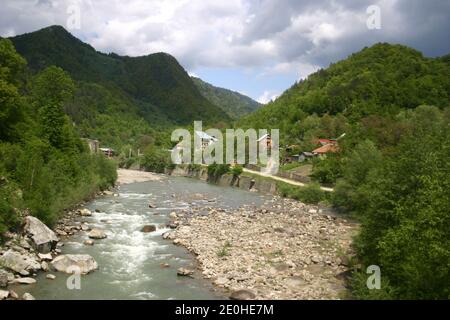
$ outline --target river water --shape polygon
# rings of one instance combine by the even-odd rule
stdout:
[[[118,191],[119,197],[107,196],[97,199],[85,206],[93,212],[96,208],[101,211],[90,217],[82,217],[78,221],[87,221],[91,227],[101,228],[106,231],[108,238],[101,240],[95,240],[95,246],[84,246],[83,241],[88,238],[85,232],[81,232],[65,240],[62,249],[62,254],[88,254],[94,257],[99,266],[98,270],[81,277],[81,289],[68,289],[67,282],[69,276],[62,273],[52,272],[56,276],[56,280],[48,280],[43,272],[37,275],[37,284],[12,288],[20,294],[28,291],[37,299],[222,299],[223,295],[212,288],[211,284],[197,275],[193,278],[176,276],[178,267],[195,267],[195,258],[183,248],[173,245],[171,241],[163,240],[161,236],[167,230],[164,226],[153,233],[142,233],[139,229],[148,224],[162,225],[169,222],[169,212],[197,208],[206,213],[208,207],[219,208],[231,208],[243,205],[261,205],[264,201],[264,196],[242,190],[212,185],[194,179],[163,176],[162,180],[138,183],[121,186]],[[149,202],[155,204],[157,208],[149,209]],[[169,269],[161,266],[165,263],[170,264]]]

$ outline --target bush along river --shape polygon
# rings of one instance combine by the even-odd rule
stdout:
[[[17,279],[7,288],[20,297],[29,292],[35,299],[219,299],[226,298],[224,291],[213,286],[211,282],[203,279],[197,268],[196,258],[183,247],[175,245],[171,240],[163,239],[162,235],[179,224],[173,218],[181,213],[187,217],[194,214],[198,216],[208,215],[210,210],[234,210],[244,205],[258,206],[263,203],[264,197],[258,194],[231,188],[206,184],[198,180],[180,177],[158,176],[154,181],[141,182],[122,185],[118,189],[87,204],[82,209],[72,213],[73,219],[65,218],[56,229],[60,241],[56,250],[58,256],[70,254],[88,254],[94,259],[98,266],[97,270],[81,276],[78,290],[76,279],[67,274],[53,270],[51,259],[56,259],[54,255],[48,258],[48,272],[38,271],[35,275],[35,283],[28,284],[18,283]],[[47,260],[41,254],[41,261]]]
[[[351,240],[359,226],[336,215],[330,209],[232,187],[212,185],[196,179],[119,170],[119,182],[126,183],[66,215],[55,228],[56,234],[32,217],[25,217],[24,231],[9,235],[9,239],[0,251],[0,299],[227,299],[340,299],[348,297],[347,280],[350,273]],[[77,281],[68,273],[74,264],[88,273],[80,277],[79,290]]]

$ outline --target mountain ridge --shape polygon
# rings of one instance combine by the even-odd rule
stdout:
[[[51,65],[55,65],[62,68],[72,76],[74,80],[101,84],[110,90],[119,90],[124,92],[130,99],[151,105],[151,109],[160,116],[165,117],[175,124],[188,124],[195,120],[203,120],[207,122],[230,121],[228,115],[201,95],[187,73],[174,57],[166,53],[160,52],[137,57],[121,56],[114,53],[107,54],[97,51],[90,45],[85,43],[60,26],[51,26],[34,32],[24,34],[9,38],[13,43],[19,53],[27,59],[29,68],[34,72],[38,72]]]
[[[212,103],[218,106],[228,114],[232,119],[237,119],[244,115],[248,114],[258,109],[263,105],[258,102],[247,96],[235,91],[215,86],[197,77],[191,77],[197,87],[202,95]]]

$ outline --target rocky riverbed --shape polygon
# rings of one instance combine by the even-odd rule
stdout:
[[[178,227],[162,236],[175,244],[184,246],[197,256],[202,274],[205,278],[212,280],[215,285],[229,291],[231,298],[242,299],[335,299],[346,298],[346,276],[349,270],[347,257],[350,252],[351,238],[356,229],[356,225],[338,217],[327,214],[317,207],[305,205],[297,201],[275,198],[259,208],[245,206],[235,210],[210,210],[207,215],[194,215],[181,212],[171,214],[172,222]]]
[[[103,199],[80,209],[67,211],[52,231],[37,219],[25,214],[21,232],[5,234],[7,241],[0,249],[0,299],[35,299],[25,288],[36,286],[35,282],[58,283],[57,290],[61,290],[60,283],[66,273],[71,273],[77,267],[83,275],[97,270],[85,286],[93,298],[99,298],[107,292],[111,292],[111,297],[141,297],[143,289],[158,286],[158,294],[145,292],[147,297],[172,296],[175,291],[179,294],[181,284],[195,287],[199,297],[213,297],[189,279],[199,275],[213,283],[220,293],[235,299],[333,299],[346,298],[346,278],[349,272],[347,255],[351,254],[351,239],[358,226],[334,215],[326,209],[276,197],[266,197],[225,187],[212,186],[187,178],[172,179],[149,175],[143,184],[136,184],[125,191],[102,192]],[[133,256],[133,270],[143,269],[144,274],[128,275],[124,282],[139,284],[125,292],[112,292],[121,282],[114,277],[122,277],[123,263],[123,259],[114,260],[114,268],[108,252],[117,257],[116,247],[122,250],[120,254]],[[198,264],[180,263],[183,253],[158,243],[163,238],[187,249],[197,257]],[[75,239],[78,244],[63,255],[64,244]],[[125,177],[120,181],[133,181],[134,173]],[[166,283],[152,283],[163,277]],[[186,287],[186,294],[192,290]],[[130,243],[124,246],[124,240]],[[149,246],[156,248],[149,251]]]

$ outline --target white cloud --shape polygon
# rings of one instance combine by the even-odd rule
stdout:
[[[2,9],[0,13],[0,35],[9,36],[32,31],[53,24],[59,24],[65,26],[68,18],[67,9],[70,4],[79,3],[81,11],[81,30],[70,30],[73,34],[94,46],[97,50],[135,56],[164,51],[175,56],[186,69],[194,71],[200,67],[213,68],[228,67],[257,70],[254,74],[274,75],[295,73],[297,79],[303,78],[318,69],[345,57],[351,53],[379,41],[398,42],[412,45],[431,54],[447,54],[450,50],[450,43],[448,39],[450,2],[446,0],[425,1],[421,0],[351,0],[344,1],[326,0],[226,0],[220,1],[186,0],[76,0],[2,0]],[[382,18],[382,29],[374,32],[366,28],[367,7],[373,4],[380,5]]]
[[[274,93],[276,92],[266,90],[257,100],[258,102],[262,104],[266,104],[277,99],[280,95],[280,93]]]

